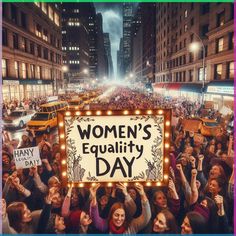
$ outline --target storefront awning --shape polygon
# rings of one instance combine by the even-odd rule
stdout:
[[[181,89],[181,91],[186,92],[190,92],[201,93],[202,91],[202,84],[192,84],[186,83],[188,84],[183,83],[185,84],[182,84]]]
[[[166,83],[156,83],[152,85],[154,89],[164,89],[166,85]]]
[[[181,83],[168,83],[166,87],[167,90],[180,90],[180,89],[182,85]]]
[[[209,93],[213,94],[230,95],[234,95],[234,81],[232,80],[226,80],[222,81],[211,81],[211,82],[207,84],[206,88],[206,92]]]

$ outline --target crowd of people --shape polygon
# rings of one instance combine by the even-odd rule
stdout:
[[[172,133],[169,158],[170,162],[169,179],[168,186],[156,187],[147,187],[141,183],[134,185],[117,184],[112,187],[106,187],[96,184],[89,188],[62,187],[61,181],[60,144],[49,142],[48,136],[44,134],[39,142],[36,142],[36,136],[33,130],[28,135],[24,134],[21,141],[12,140],[8,132],[3,131],[2,162],[2,185],[3,190],[2,209],[2,219],[3,233],[7,234],[12,233],[38,234],[47,233],[79,233],[84,234],[97,233],[130,234],[142,233],[165,234],[196,234],[200,233],[215,234],[221,234],[233,233],[234,185],[234,136],[228,133],[223,125],[222,132],[213,137],[205,137],[203,143],[196,142],[193,132],[185,131],[179,119],[172,126]],[[105,100],[96,102],[103,109],[121,109],[172,108],[175,117],[202,116],[202,108],[199,102],[193,103],[185,99],[165,98],[158,95],[154,96],[146,95],[123,87],[116,90]],[[39,146],[42,165],[26,169],[16,169],[13,157],[13,149],[26,147]],[[218,111],[212,111],[211,116],[216,119],[223,119]]]

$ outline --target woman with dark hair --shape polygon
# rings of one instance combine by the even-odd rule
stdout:
[[[142,214],[138,218],[134,218],[130,220],[128,218],[128,214],[127,205],[133,200],[124,188],[122,190],[125,194],[126,200],[125,204],[119,202],[114,204],[111,208],[109,214],[108,219],[102,219],[99,215],[98,211],[98,207],[96,197],[96,192],[100,185],[98,184],[90,189],[91,197],[91,203],[90,207],[91,217],[93,221],[95,227],[102,232],[108,232],[112,234],[135,234],[145,227],[148,223],[151,217],[151,212],[149,202],[147,198],[142,185],[138,184],[135,186],[141,197],[142,205]]]
[[[207,232],[207,228],[206,219],[200,214],[196,212],[188,212],[181,226],[181,234],[203,234]]]
[[[164,234],[177,234],[178,232],[178,230],[175,218],[171,212],[169,210],[165,209],[166,210],[163,210],[159,213],[157,215],[155,219],[154,219],[152,231],[153,233]]]

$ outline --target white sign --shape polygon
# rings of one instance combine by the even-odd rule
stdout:
[[[229,86],[231,87],[221,86],[223,87],[217,86],[208,86],[207,88],[207,92],[210,93],[216,93],[223,94],[234,95],[234,87]]]
[[[47,102],[59,101],[58,100],[58,96],[51,96],[47,98]]]
[[[65,117],[65,131],[66,143],[67,165],[67,175],[68,181],[77,182],[92,182],[97,181],[101,182],[134,181],[145,181],[150,180],[163,181],[164,125],[164,115],[150,115],[118,116],[113,116],[79,116]]]
[[[3,85],[19,85],[20,84],[19,81],[9,80],[3,80]]]
[[[39,148],[37,147],[28,147],[30,148],[15,149],[13,152],[13,156],[15,161],[16,169],[26,168],[30,168],[30,167],[42,165],[42,163],[40,157]]]

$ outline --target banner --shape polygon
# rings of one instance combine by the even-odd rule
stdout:
[[[42,163],[40,157],[39,148],[37,147],[28,147],[30,148],[15,149],[13,152],[13,156],[15,161],[16,169],[20,169],[29,168],[34,166],[38,166],[42,165]]]
[[[169,148],[169,139],[165,138],[165,115],[149,115],[145,114],[135,115],[124,115],[116,114],[114,115],[96,115],[82,116],[72,115],[68,116],[64,115],[63,120],[63,125],[64,129],[59,129],[60,137],[65,137],[65,140],[60,140],[63,148],[65,149],[67,168],[66,170],[67,182],[113,182],[152,181],[163,181],[164,171],[164,157],[165,145]],[[92,112],[90,111],[84,111],[85,114]],[[126,111],[130,114],[132,111]],[[169,123],[168,130],[170,125],[170,120]]]

